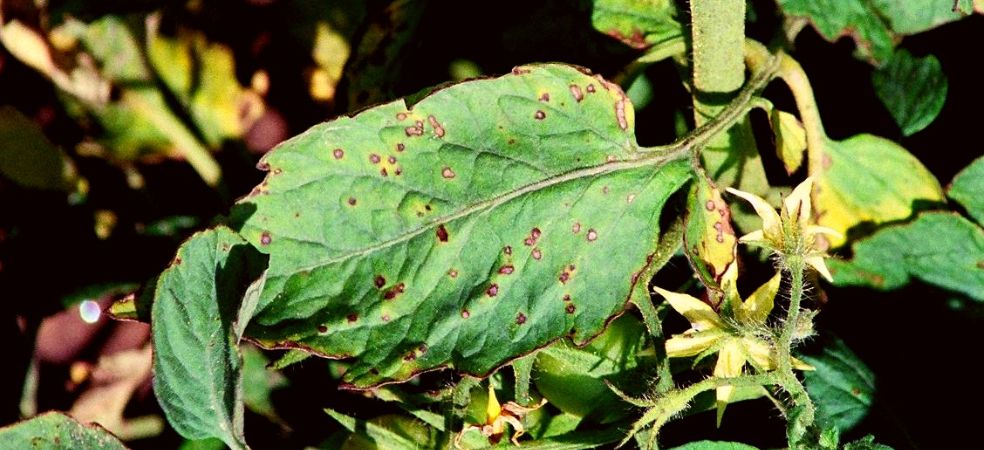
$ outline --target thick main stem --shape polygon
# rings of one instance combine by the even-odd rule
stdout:
[[[745,0],[692,0],[690,4],[692,25],[693,74],[695,121],[699,127],[715,116],[723,109],[722,98],[734,95],[744,82],[744,40]]]

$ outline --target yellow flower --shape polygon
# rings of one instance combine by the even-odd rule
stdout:
[[[490,384],[488,388],[488,398],[486,406],[486,423],[479,425],[468,424],[455,438],[455,447],[461,449],[460,440],[467,431],[474,429],[479,430],[491,443],[496,444],[500,441],[506,430],[506,423],[512,426],[514,433],[511,437],[512,444],[519,445],[518,438],[526,432],[521,420],[528,413],[541,407],[546,403],[546,399],[541,399],[540,403],[531,407],[525,407],[511,401],[502,406],[497,399],[494,389]]]
[[[666,341],[665,346],[668,357],[687,357],[699,355],[703,356],[717,352],[718,357],[714,370],[714,377],[730,378],[740,376],[746,363],[750,363],[758,371],[770,371],[776,368],[775,355],[770,344],[754,333],[755,329],[766,329],[766,321],[774,305],[774,298],[780,286],[781,274],[777,273],[774,277],[760,287],[745,301],[740,301],[734,283],[725,285],[727,298],[733,299],[733,320],[726,320],[707,304],[689,295],[672,292],[656,287],[655,290],[667,300],[671,307],[690,321],[692,328],[681,334],[675,335]],[[719,426],[724,411],[734,392],[734,386],[724,386],[716,389],[717,421]],[[800,370],[814,370],[811,366],[793,357],[793,366]]]
[[[812,209],[810,196],[814,181],[812,177],[808,177],[792,191],[790,195],[783,200],[783,204],[779,213],[765,200],[753,194],[730,188],[727,191],[744,199],[750,203],[763,221],[762,229],[751,232],[739,238],[739,242],[764,246],[786,256],[797,255],[803,257],[803,262],[813,268],[829,281],[833,280],[824,262],[825,254],[821,244],[817,240],[817,236],[824,234],[834,237],[841,237],[840,233],[829,228],[810,224]]]

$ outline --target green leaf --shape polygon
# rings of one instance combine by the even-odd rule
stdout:
[[[756,450],[758,448],[741,443],[735,442],[711,441],[698,441],[686,444],[682,446],[675,447],[670,450]]]
[[[349,416],[330,409],[324,409],[325,412],[352,433],[342,446],[342,450],[353,450],[357,449],[368,450],[376,449],[383,450],[415,450],[419,448],[434,448],[435,435],[423,424],[405,416],[395,415],[385,415],[366,421]]]
[[[640,273],[648,268],[660,230],[659,218],[662,205],[690,176],[684,161],[667,163],[660,153],[641,153],[634,139],[632,106],[617,86],[566,65],[523,66],[500,78],[468,82],[438,90],[411,106],[400,100],[315,127],[268,153],[261,164],[272,172],[240,205],[243,237],[271,258],[263,295],[247,334],[269,347],[299,347],[326,356],[356,358],[344,379],[358,387],[406,379],[424,371],[447,366],[480,376],[519,356],[569,334],[581,345],[602,331],[611,316],[622,313]]]
[[[272,391],[287,385],[286,379],[279,373],[267,368],[269,361],[262,351],[253,346],[246,345],[241,348],[243,359],[243,399],[245,406],[255,413],[262,415],[273,420],[279,420],[273,405],[271,398]]]
[[[942,190],[934,176],[917,159],[896,143],[873,135],[860,134],[843,141],[825,140],[819,167],[812,167],[814,158],[811,154],[811,173],[817,178],[814,196],[814,205],[818,224],[831,228],[846,236],[851,228],[861,224],[875,225],[909,218],[916,210],[942,201]],[[833,247],[842,245],[845,241],[841,239],[831,239]]]
[[[592,23],[595,29],[612,37],[634,48],[645,49],[655,44],[682,36],[682,25],[676,19],[677,12],[674,2],[669,0],[593,0]]]
[[[886,227],[873,235],[854,244],[852,248],[854,257],[850,261],[828,260],[829,267],[834,277],[835,284],[843,286],[852,285],[868,286],[885,290],[898,288],[908,283],[911,277],[967,295],[980,301],[984,301],[984,230],[968,220],[955,214],[942,212],[922,213],[914,222],[901,225]]]
[[[803,355],[802,359],[817,369],[803,372],[805,387],[816,404],[818,417],[822,421],[835,426],[844,434],[860,422],[867,414],[874,400],[875,388],[874,374],[857,355],[852,352],[842,340],[835,338],[823,348],[819,355]]]
[[[920,1],[900,0],[778,0],[777,2],[787,16],[806,18],[824,38],[832,42],[836,41],[842,36],[849,36],[856,42],[858,55],[874,63],[880,63],[890,58],[895,45],[903,36],[919,33],[964,17],[962,13],[954,10],[954,0],[924,0]]]
[[[593,430],[575,431],[556,436],[535,440],[522,442],[520,446],[514,446],[510,444],[507,448],[514,448],[544,450],[572,450],[593,449],[598,448],[617,441],[623,437],[621,430],[615,429],[606,429],[604,430]]]
[[[948,83],[939,60],[933,55],[916,58],[905,49],[898,49],[884,66],[872,73],[872,83],[878,97],[887,108],[905,136],[912,135],[928,126],[935,119],[942,109],[947,95]]]
[[[72,418],[60,412],[48,412],[33,418],[0,428],[0,438],[3,448],[18,449],[55,450],[73,450],[77,449],[98,450],[123,450],[127,448],[113,435],[97,424],[84,425]]]
[[[637,320],[629,316],[623,316],[612,323],[606,331],[584,348],[577,348],[565,342],[555,344],[537,353],[535,383],[539,392],[554,406],[566,413],[582,418],[589,417],[601,423],[609,423],[625,417],[629,411],[607,385],[606,380],[620,387],[630,386],[635,390],[645,390],[648,386],[640,382],[640,365],[646,362],[638,355],[646,343],[646,330]]]
[[[33,189],[70,191],[77,178],[75,168],[71,161],[63,151],[48,140],[39,125],[10,106],[2,106],[0,110],[0,175],[24,187]]]
[[[984,196],[980,195],[984,192],[984,157],[980,157],[974,161],[955,176],[948,190],[947,195],[952,199],[961,204],[970,216],[980,225],[984,225]]]
[[[189,439],[218,438],[234,449],[246,448],[243,435],[243,403],[241,381],[242,359],[237,346],[239,338],[234,331],[237,323],[250,317],[237,317],[240,300],[247,288],[246,282],[257,276],[263,263],[254,250],[234,232],[223,226],[194,235],[183,244],[169,268],[160,275],[156,286],[151,320],[154,346],[154,390],[171,425],[183,436]]]

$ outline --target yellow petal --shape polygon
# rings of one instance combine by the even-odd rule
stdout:
[[[780,217],[773,206],[763,199],[753,194],[727,187],[727,191],[744,199],[752,205],[758,215],[762,218],[763,222],[762,230],[764,230],[766,236],[777,236],[781,235],[781,230]]]
[[[838,239],[843,239],[844,237],[842,234],[835,230],[827,227],[815,225],[809,225],[806,229],[806,233],[809,238],[818,234],[824,234],[830,237]]]
[[[666,299],[675,310],[689,320],[694,329],[700,331],[722,327],[722,322],[718,315],[710,306],[698,299],[686,294],[682,294],[664,290],[658,287],[653,288]]]
[[[697,355],[711,347],[717,340],[724,336],[724,333],[718,330],[709,330],[709,331],[686,334],[676,335],[672,337],[665,342],[665,348],[668,357],[687,357]]]
[[[803,361],[793,357],[791,361],[793,368],[799,370],[812,371],[817,370],[813,366]]]
[[[714,372],[715,377],[731,378],[741,375],[746,359],[738,341],[730,341],[721,348]],[[716,389],[717,425],[719,427],[726,407],[733,395],[734,390],[734,386],[723,386]]]
[[[810,196],[813,186],[814,181],[812,177],[808,177],[794,189],[788,197],[783,200],[783,209],[789,218],[795,220],[800,224],[801,228],[805,228],[808,224],[811,214],[811,200]]]
[[[765,240],[764,234],[763,230],[759,229],[761,230],[756,230],[744,235],[739,238],[739,242],[743,243],[756,242],[760,242]]]
[[[745,338],[742,341],[748,356],[758,368],[764,371],[769,371],[775,369],[775,360],[770,347],[764,342],[757,339]]]
[[[828,282],[833,282],[832,276],[826,266],[824,261],[824,257],[816,255],[814,256],[808,256],[804,259],[807,265],[813,268],[825,278]]]
[[[781,273],[776,273],[771,279],[757,289],[742,305],[740,310],[743,318],[750,323],[759,323],[764,324],[774,305],[774,299],[781,283]]]
[[[486,410],[487,418],[487,424],[492,425],[495,423],[500,416],[501,412],[501,406],[497,399],[494,389],[490,384],[488,388],[488,397]]]

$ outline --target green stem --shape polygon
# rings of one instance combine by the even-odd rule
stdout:
[[[769,372],[751,375],[745,375],[729,378],[712,377],[695,383],[684,388],[672,390],[660,395],[657,399],[650,402],[649,408],[640,419],[635,422],[622,444],[626,443],[637,433],[652,423],[651,439],[655,439],[661,427],[672,418],[676,417],[688,407],[693,398],[701,393],[726,386],[746,387],[782,384],[781,375],[776,372]],[[624,399],[624,394],[615,391]],[[638,400],[632,402],[638,404]]]
[[[781,386],[790,394],[795,405],[801,408],[801,414],[796,419],[802,426],[798,429],[805,429],[813,424],[815,412],[813,403],[801,382],[793,371],[791,348],[801,309],[801,304],[803,292],[805,263],[801,257],[789,255],[786,260],[787,265],[791,275],[791,285],[790,302],[787,316],[780,333],[777,352],[777,365]]]
[[[714,97],[728,96],[738,90],[744,81],[744,42],[745,0],[692,0],[690,4],[691,10],[693,61],[693,74],[695,121],[699,127],[715,116],[723,107],[719,101],[713,101]]]
[[[802,67],[795,59],[784,53],[779,53],[780,62],[778,75],[787,85],[792,93],[798,109],[802,123],[806,132],[809,169],[811,176],[822,168],[825,143],[828,139],[824,129],[811,85],[807,76]]]

